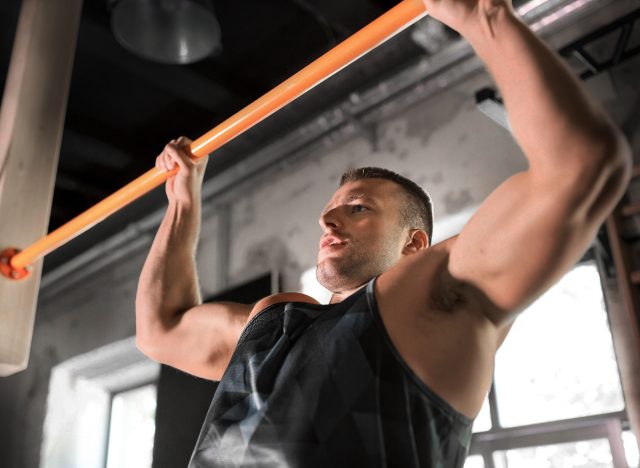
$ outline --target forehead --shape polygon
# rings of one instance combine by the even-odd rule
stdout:
[[[398,196],[401,192],[402,188],[392,181],[381,179],[362,179],[356,181],[347,183],[336,190],[326,206],[325,211],[330,209],[334,206],[351,202],[356,200],[360,200],[372,202],[382,206],[394,204],[398,203]]]

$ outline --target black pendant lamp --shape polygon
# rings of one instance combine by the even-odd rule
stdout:
[[[119,43],[125,48],[136,55],[155,62],[166,64],[189,64],[203,59],[213,54],[221,48],[220,27],[209,1],[185,0],[119,0],[112,5],[111,24],[113,33]]]

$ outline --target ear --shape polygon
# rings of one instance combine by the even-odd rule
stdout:
[[[403,248],[402,253],[404,255],[412,254],[425,249],[429,247],[429,240],[427,235],[425,231],[420,229],[414,229],[409,231],[409,235],[405,244]]]

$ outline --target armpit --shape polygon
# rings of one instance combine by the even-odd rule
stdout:
[[[451,275],[447,267],[448,261],[448,255],[439,272],[436,276],[436,280],[429,299],[429,308],[434,311],[451,312],[455,311],[465,304],[465,296],[463,293],[464,283],[458,280]]]

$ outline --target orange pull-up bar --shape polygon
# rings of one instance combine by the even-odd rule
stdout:
[[[212,152],[272,114],[417,20],[427,14],[422,0],[403,0],[403,1],[260,98],[194,141],[189,148],[193,157],[200,158]],[[47,254],[74,238],[126,205],[160,185],[178,171],[163,172],[153,168],[78,216],[18,253],[17,249],[5,249],[0,256],[0,270],[4,275],[14,279],[18,279],[27,275],[30,265]]]

